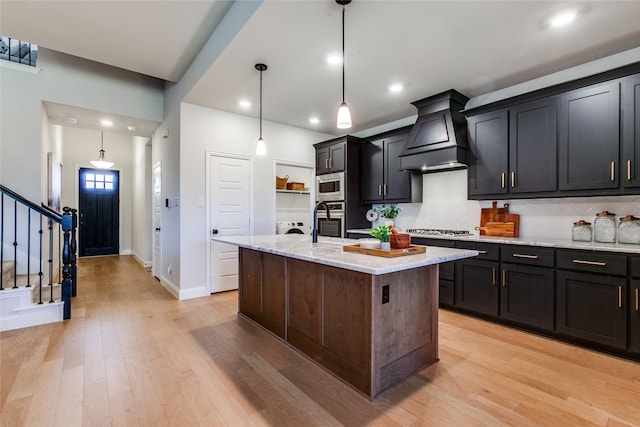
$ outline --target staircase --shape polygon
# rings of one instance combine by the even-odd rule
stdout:
[[[61,285],[57,283],[50,286],[46,284],[40,285],[40,275],[31,275],[28,280],[29,286],[27,286],[27,275],[15,275],[15,261],[2,261],[2,283],[8,286],[0,292],[0,331],[10,330],[20,328],[62,321],[64,304],[61,300]],[[53,289],[53,298],[50,297]],[[42,288],[42,296],[39,295]],[[16,287],[14,288],[14,278]]]
[[[75,210],[65,207],[62,214],[29,201],[6,187],[0,185],[0,261],[2,272],[0,279],[0,331],[8,330],[61,321],[71,317],[71,297],[76,295],[76,242],[75,237],[77,218]]]

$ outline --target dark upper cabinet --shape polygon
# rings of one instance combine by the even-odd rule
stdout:
[[[623,147],[622,166],[621,164],[623,186],[628,188],[635,187],[640,187],[640,74],[625,78],[622,82],[622,121]]]
[[[557,97],[551,97],[525,103],[509,108],[509,193],[525,193],[557,191]]]
[[[316,148],[316,173],[317,175],[329,173],[341,172],[345,171],[346,163],[346,141],[341,141]]]
[[[362,201],[376,202],[383,200],[382,191],[382,186],[385,177],[382,165],[384,164],[384,140],[374,140],[363,144],[361,148],[361,193]]]
[[[619,186],[620,130],[619,122],[620,104],[620,82],[616,81],[567,92],[560,97],[559,131],[559,190],[581,190],[614,189]]]
[[[506,109],[480,114],[468,118],[469,141],[472,157],[470,162],[468,175],[469,179],[469,196],[498,195],[507,193],[508,149],[508,112]]]
[[[361,194],[363,203],[369,203],[386,202],[390,203],[413,202],[420,202],[422,198],[422,176],[414,174],[401,170],[399,153],[403,150],[410,129],[404,129],[399,133],[393,133],[381,138],[372,137],[370,141],[362,145],[360,157],[361,161]]]

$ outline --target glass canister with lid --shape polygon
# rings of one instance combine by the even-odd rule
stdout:
[[[572,234],[572,240],[575,241],[591,242],[592,238],[592,228],[591,223],[587,222],[584,220],[580,220],[573,223]]]
[[[601,243],[615,243],[616,239],[616,221],[615,214],[607,211],[602,211],[596,215],[594,223],[594,241]]]
[[[640,219],[632,215],[628,215],[620,219],[618,226],[618,239],[619,243],[634,244],[640,244]]]

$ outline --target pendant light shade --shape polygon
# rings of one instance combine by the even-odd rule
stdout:
[[[99,158],[90,162],[95,168],[102,169],[108,169],[114,166],[114,162],[111,162],[105,159],[105,152],[103,146],[103,132],[101,132],[101,148],[99,152]]]
[[[258,141],[257,141],[255,154],[259,156],[263,156],[267,154],[266,146],[265,142],[262,136],[262,75],[263,71],[267,70],[267,65],[259,63],[254,66],[256,70],[260,71],[260,103],[259,107],[260,115],[259,122],[260,120],[260,133]]]
[[[352,0],[336,0],[337,3],[343,6],[342,11],[342,102],[339,108],[337,116],[337,128],[342,129],[347,129],[352,127],[351,115],[348,107],[345,101],[345,5],[349,4]]]

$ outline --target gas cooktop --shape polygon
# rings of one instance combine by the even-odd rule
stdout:
[[[442,235],[455,236],[470,235],[471,233],[466,230],[457,230],[435,229],[418,228],[414,229],[407,229],[406,232],[411,234],[432,235]]]

